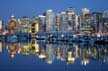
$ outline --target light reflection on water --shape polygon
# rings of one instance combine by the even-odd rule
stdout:
[[[108,45],[98,45],[82,43],[78,44],[80,43],[64,42],[58,42],[52,43],[45,41],[38,41],[34,39],[32,39],[29,41],[17,43],[8,43],[0,42],[0,70],[3,70],[20,71],[24,70],[29,71],[38,71],[36,70],[43,71],[92,71],[106,71],[108,70],[107,65],[108,67]]]
[[[29,55],[34,55],[34,57],[37,57],[42,60],[48,64],[53,64],[54,61],[57,60],[60,62],[65,62],[66,65],[74,64],[78,61],[76,60],[79,60],[79,63],[82,65],[88,65],[90,62],[95,61],[99,62],[106,63],[108,62],[108,46],[106,45],[101,45],[87,44],[83,43],[79,44],[69,43],[58,42],[54,43],[49,43],[45,41],[38,41],[34,39],[30,39],[32,40],[29,42],[13,43],[6,43],[0,42],[0,53],[3,54],[3,52],[7,50],[10,55],[10,56],[12,59],[15,58],[16,55],[20,55],[29,57]]]

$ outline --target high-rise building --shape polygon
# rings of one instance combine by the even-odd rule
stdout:
[[[63,31],[67,31],[68,29],[68,25],[66,12],[61,12],[61,21],[60,30]]]
[[[17,29],[17,23],[14,15],[12,15],[9,22],[8,27],[9,33],[12,34],[16,32],[17,31],[16,27]]]
[[[66,14],[70,13],[71,14],[75,14],[75,8],[71,7],[69,7],[66,12],[68,13]],[[71,16],[69,15],[70,17],[67,18],[71,19]]]
[[[103,27],[103,32],[106,33],[108,32],[108,18],[104,18],[102,19]]]
[[[102,18],[108,18],[108,10],[106,10],[102,12]]]
[[[107,11],[103,11],[102,14],[102,18],[103,28],[103,32],[106,33],[108,32],[108,11],[106,10]]]
[[[91,21],[93,25],[93,31],[96,33],[101,33],[103,29],[102,18],[102,13],[97,12],[93,12],[91,15],[92,19],[91,17]]]
[[[17,28],[18,32],[21,32],[21,20],[19,18],[17,21],[18,26],[17,24]]]
[[[80,17],[81,21],[80,19],[80,32],[84,33],[88,33],[89,34],[93,32],[93,26],[91,25],[93,25],[91,21],[91,17],[90,10],[86,8],[82,8],[81,13],[82,13]]]
[[[80,16],[78,15],[76,15],[76,23],[75,27],[76,33],[80,33]]]
[[[46,16],[40,15],[39,16],[39,32],[46,32]]]
[[[52,31],[54,30],[55,20],[55,15],[53,11],[51,10],[47,10],[46,15],[46,30],[47,32]]]
[[[30,24],[30,21],[28,17],[26,16],[25,16],[21,18],[21,32],[26,33],[30,31],[30,26],[29,28]]]
[[[1,19],[0,21],[0,32],[1,32],[3,27],[3,23]]]
[[[39,31],[39,21],[38,17],[34,17],[31,22],[30,27],[30,33],[33,34],[37,34]]]
[[[56,22],[54,30],[58,30],[56,31],[60,30],[61,20],[61,16],[62,15],[58,14],[56,16]]]
[[[93,29],[91,21],[91,14],[84,14],[86,15],[82,15],[81,18],[80,31],[80,32],[85,33],[92,33],[93,31]]]
[[[76,22],[74,21],[76,21],[75,18],[76,20],[75,9],[71,7],[69,8],[68,8],[66,12],[67,12],[67,16],[68,28],[69,31],[75,31],[75,26]]]
[[[90,10],[86,8],[82,8],[82,14],[83,16],[90,13]]]

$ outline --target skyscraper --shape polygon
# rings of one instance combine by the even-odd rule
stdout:
[[[80,33],[80,16],[78,15],[76,15],[76,19],[74,20],[76,20],[76,24],[75,27],[76,33]]]
[[[103,31],[104,33],[108,32],[108,11],[106,10],[102,12],[102,18],[103,28],[104,26]]]
[[[34,17],[31,22],[30,27],[30,33],[33,34],[37,34],[39,31],[39,18],[38,17]]]
[[[80,30],[82,33],[92,33],[93,29],[91,21],[91,14],[85,14],[85,15],[81,17],[82,23],[81,21]]]
[[[16,29],[17,23],[14,15],[12,15],[10,19],[9,23],[7,27],[8,27],[9,33],[13,34],[14,33],[18,30]]]
[[[83,16],[90,13],[90,10],[86,8],[82,8],[82,12],[81,12]]]
[[[3,27],[3,23],[1,19],[0,21],[0,32],[1,32]]]
[[[75,30],[75,23],[76,25],[75,20],[76,19],[75,12],[75,8],[69,7],[71,8],[68,8],[66,12],[67,14],[68,27],[69,32],[70,30],[73,31]]]
[[[93,12],[92,15],[92,20],[91,21],[93,25],[93,29],[95,33],[101,33],[103,28],[102,19],[102,13],[97,12]]]
[[[102,18],[108,18],[108,10],[106,10],[102,12]]]
[[[90,10],[86,8],[83,8],[82,11],[81,17],[80,28],[80,32],[85,33],[92,33],[93,29],[91,21],[91,17]]]
[[[29,25],[30,27],[30,21],[28,17],[26,16],[25,16],[21,18],[21,32],[25,33],[29,32],[30,28]]]
[[[46,30],[47,32],[55,30],[54,29],[55,19],[55,15],[53,11],[51,10],[47,10],[46,15]]]
[[[21,32],[21,20],[19,18],[17,21],[18,26],[17,24],[17,31],[20,32]]]
[[[53,30],[60,30],[61,20],[61,16],[62,15],[58,14],[56,16],[56,23],[54,27],[56,28]]]
[[[108,32],[108,18],[104,18],[102,19],[103,27],[103,32],[106,33]]]
[[[68,25],[66,12],[61,12],[61,22],[60,29],[61,31],[65,31],[68,30]]]
[[[46,32],[46,16],[40,15],[39,16],[39,32]]]

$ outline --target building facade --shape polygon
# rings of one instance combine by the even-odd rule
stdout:
[[[56,14],[56,23],[54,27],[55,27],[54,30],[59,31],[60,30],[61,20],[61,15],[60,14]]]
[[[30,33],[33,34],[37,34],[39,31],[39,21],[38,17],[34,17],[31,22],[30,27]]]
[[[103,11],[102,14],[102,21],[104,29],[103,27],[103,33],[107,33],[108,31],[108,11],[106,10],[107,11]]]
[[[74,31],[75,29],[75,16],[76,18],[75,13],[75,9],[71,7],[69,8],[68,8],[66,12],[67,14],[67,16],[68,28],[69,31]]]
[[[22,33],[26,33],[30,31],[30,26],[29,28],[30,24],[30,21],[28,17],[26,16],[25,16],[21,18],[21,31]]]
[[[51,10],[47,10],[46,15],[46,30],[47,32],[52,31],[54,30],[55,20],[55,15],[53,11]]]
[[[91,14],[84,14],[86,15],[82,15],[81,18],[81,19],[80,32],[84,33],[88,33],[88,34],[93,32],[93,26],[91,20]]]
[[[46,32],[46,16],[40,15],[39,16],[39,32]]]
[[[3,23],[1,19],[0,21],[0,32],[2,32],[3,27]]]
[[[61,21],[60,30],[63,31],[67,31],[68,29],[68,25],[66,12],[61,12]]]
[[[15,34],[13,33],[17,32],[17,22],[14,15],[12,15],[10,19],[9,23],[7,27],[10,34]]]
[[[95,33],[102,33],[103,28],[102,19],[102,13],[96,12],[94,12],[90,15],[92,16],[91,21],[93,25],[94,34]]]

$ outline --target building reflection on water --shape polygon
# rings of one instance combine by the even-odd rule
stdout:
[[[87,44],[89,45],[82,44],[84,45],[80,44],[70,44],[58,43],[50,44],[42,43],[45,41],[39,42],[35,39],[31,39],[31,41],[27,43],[22,42],[20,43],[6,43],[0,42],[0,53],[1,53],[6,50],[5,49],[4,47],[6,47],[6,49],[7,49],[9,53],[11,58],[12,58],[16,57],[14,56],[18,54],[25,56],[29,56],[31,54],[39,58],[40,59],[44,60],[47,64],[51,64],[55,61],[53,60],[58,60],[62,62],[66,62],[66,64],[75,64],[76,60],[79,59],[80,59],[80,63],[83,65],[86,65],[90,63],[91,61],[92,60],[101,62],[106,63],[108,62],[108,50],[107,45],[93,45]]]

